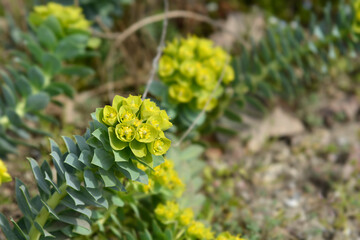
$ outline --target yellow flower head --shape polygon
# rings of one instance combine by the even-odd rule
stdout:
[[[117,115],[119,122],[123,123],[127,123],[132,122],[136,119],[136,115],[131,107],[127,105],[120,107],[118,115]]]
[[[158,71],[160,76],[163,77],[168,77],[172,75],[175,71],[177,67],[177,65],[176,61],[172,60],[174,59],[168,56],[165,56],[161,58],[159,62],[159,67]]]
[[[156,104],[156,103],[149,100],[149,99],[145,99],[147,100],[144,100],[141,106],[140,112],[141,116],[141,118],[146,120],[147,119],[152,116],[158,115],[160,113],[160,109]]]
[[[0,186],[3,183],[12,181],[12,179],[10,175],[7,170],[7,168],[3,161],[0,158]]]
[[[165,224],[171,222],[173,222],[177,217],[180,211],[179,206],[176,202],[170,201],[168,201],[164,204],[159,204],[155,209],[155,214],[158,219]]]
[[[189,60],[185,60],[187,61],[182,62],[180,66],[180,71],[185,77],[190,78],[194,77],[196,73],[197,69],[197,63],[195,61]]]
[[[208,100],[210,96],[205,94],[200,96],[199,96],[196,101],[196,105],[198,109],[203,109]],[[207,111],[211,111],[213,109],[217,106],[218,101],[217,99],[213,97],[210,101],[208,105],[205,110]]]
[[[139,110],[140,106],[142,103],[141,97],[139,96],[134,96],[130,94],[129,97],[124,100],[123,104],[129,106],[133,109],[134,112],[137,112]]]
[[[124,142],[130,142],[135,138],[136,132],[135,128],[131,125],[126,123],[120,123],[122,124],[117,124],[115,130],[116,135],[118,139]]]
[[[191,47],[186,45],[182,45],[179,49],[179,51],[178,55],[181,60],[192,59],[193,59],[195,55],[194,53],[194,49]]]
[[[191,237],[201,239],[213,239],[213,234],[209,228],[206,228],[204,224],[198,221],[193,221],[189,226],[187,230],[187,234]]]
[[[157,139],[151,143],[150,143],[149,147],[149,151],[153,154],[157,156],[160,156],[166,153],[170,147],[171,145],[171,141],[168,139],[164,137]]]
[[[234,80],[235,76],[235,74],[233,68],[229,66],[226,66],[223,78],[223,82],[226,84],[228,84]]]
[[[166,118],[168,117],[165,111],[166,116],[164,116],[162,112],[160,112],[156,115],[154,115],[150,117],[147,121],[147,123],[151,124],[153,126],[157,129],[160,130],[164,130],[162,131],[169,129],[172,125],[172,123]]]
[[[140,142],[149,143],[153,142],[158,135],[158,131],[155,127],[151,125],[146,123],[143,123],[139,125],[136,131],[136,137],[135,135],[136,140]]]
[[[174,84],[169,87],[169,94],[171,98],[181,103],[185,103],[190,102],[193,97],[193,94],[189,86],[186,85]]]
[[[210,68],[204,67],[200,67],[202,68],[199,68],[196,74],[196,83],[200,86],[208,90],[213,90],[215,87],[217,82],[216,75]]]
[[[185,186],[181,179],[179,178],[178,174],[174,168],[174,166],[173,161],[166,159],[165,158],[165,162],[154,169],[155,171],[152,176],[155,182],[159,183],[160,185],[169,190],[177,197],[180,197],[185,189]]]
[[[198,47],[197,52],[200,58],[202,59],[210,57],[214,52],[213,46],[213,42],[211,40],[205,39],[200,39],[198,45]]]
[[[117,122],[117,111],[113,107],[106,105],[103,110],[103,116],[102,121],[109,126],[112,126],[116,124]]]
[[[182,213],[181,213],[179,217],[179,221],[181,225],[186,226],[190,224],[193,220],[194,216],[194,214],[191,208],[187,208],[185,209],[184,209]]]
[[[151,192],[152,188],[153,190],[154,184],[154,183],[152,179],[149,179],[149,180],[148,184],[143,184],[141,185],[144,193],[148,193]]]
[[[57,3],[50,2],[46,5],[38,6],[35,7],[33,12],[30,14],[29,19],[30,23],[34,25],[34,26],[38,26],[42,24],[49,16],[54,16],[59,22],[62,27],[66,33],[71,33],[71,31],[76,30],[88,31],[90,27],[90,22],[86,20],[85,16],[84,16],[80,7],[72,6],[63,6]]]

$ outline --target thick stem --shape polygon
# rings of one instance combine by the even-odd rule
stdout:
[[[47,202],[46,202],[51,209],[55,209],[56,207],[60,202],[67,194],[66,189],[67,186],[64,182],[64,184],[60,186],[59,191],[60,189],[60,193],[56,191],[48,200]],[[37,216],[34,221],[36,222],[42,227],[44,226],[49,216],[49,212],[45,206],[42,208]],[[34,223],[31,227],[29,234],[30,240],[37,240],[41,237],[41,232],[35,227]]]

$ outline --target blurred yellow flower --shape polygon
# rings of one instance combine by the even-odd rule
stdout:
[[[158,204],[155,210],[155,214],[158,219],[165,224],[174,221],[179,213],[179,210],[180,212],[179,206],[176,202],[172,201],[168,201],[164,204]]]
[[[241,238],[238,236],[234,236],[232,235],[228,232],[224,232],[220,234],[219,234],[216,239],[217,240],[246,240],[242,238]]]
[[[3,183],[12,181],[12,179],[9,173],[8,172],[7,168],[4,162],[0,159],[0,186]]]
[[[190,224],[193,220],[194,216],[194,214],[191,208],[187,208],[185,209],[184,209],[182,213],[181,213],[179,217],[179,221],[181,225],[186,226]]]
[[[235,73],[230,63],[231,57],[225,50],[220,47],[214,47],[214,44],[211,40],[194,36],[192,36],[180,40],[176,39],[172,42],[168,43],[160,60],[158,72],[161,81],[168,86],[168,95],[173,104],[186,104],[191,108],[199,110],[203,109],[207,100],[204,96],[209,97],[215,88],[220,77],[223,73],[222,83],[218,85],[220,89],[232,82],[235,78]],[[218,99],[223,95],[223,91],[221,94],[215,94],[211,103],[206,110],[209,111],[213,109],[218,105]]]
[[[206,239],[206,240],[215,238],[214,237],[214,235],[210,228],[206,228],[204,224],[198,221],[193,221],[189,226],[187,230],[187,234],[191,237],[199,239]]]
[[[49,16],[54,16],[59,22],[66,33],[70,33],[71,31],[76,30],[89,31],[90,26],[90,22],[84,16],[80,7],[72,6],[64,6],[60,4],[54,2],[50,2],[46,5],[43,5],[34,7],[34,11],[30,14],[29,19],[30,23],[34,25],[34,26],[38,26],[42,24]]]

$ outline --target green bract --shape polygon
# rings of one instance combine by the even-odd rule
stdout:
[[[148,99],[147,99],[145,100],[144,100],[140,110],[141,118],[143,119],[147,119],[155,114],[159,113],[160,110],[159,107],[156,106],[156,104]]]
[[[186,104],[187,107],[197,110],[202,110],[200,106],[204,106],[204,96],[210,97],[212,92],[215,88],[218,80],[223,72],[223,80],[220,89],[234,80],[235,76],[233,68],[229,65],[230,61],[230,57],[221,47],[214,47],[211,40],[199,38],[193,36],[186,39],[176,39],[172,42],[167,44],[167,46],[164,50],[164,54],[160,60],[158,72],[160,79],[164,84],[168,86],[168,95],[173,104]],[[206,109],[208,112],[217,106],[217,99],[222,95],[212,96],[216,99],[211,100],[211,104]]]
[[[172,125],[166,111],[160,109],[155,103],[148,99],[142,101],[140,96],[133,96],[131,95],[127,98],[119,96],[115,96],[113,100],[112,106],[107,106],[96,110],[96,117],[98,121],[106,126],[110,147],[116,151],[121,151],[126,148],[130,149],[134,156],[138,158],[146,158],[146,161],[151,160],[151,154],[158,156],[165,154],[170,147],[171,141],[166,138],[163,131],[169,129]]]

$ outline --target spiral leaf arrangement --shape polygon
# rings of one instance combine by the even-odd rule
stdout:
[[[12,221],[14,226],[12,230],[4,215],[0,215],[0,226],[8,239],[38,239],[42,237],[56,237],[65,236],[70,237],[80,234],[86,235],[91,233],[91,212],[88,207],[98,207],[107,208],[111,206],[122,206],[122,200],[118,197],[117,192],[124,191],[124,187],[120,180],[125,178],[130,180],[148,184],[148,177],[145,172],[136,167],[139,163],[153,168],[164,162],[163,157],[158,151],[156,155],[148,153],[144,158],[139,158],[133,148],[127,147],[120,149],[112,144],[112,130],[105,124],[96,120],[95,113],[89,127],[83,136],[74,136],[76,142],[67,137],[63,137],[68,151],[62,153],[54,141],[50,139],[52,161],[56,170],[56,181],[48,162],[44,161],[40,167],[34,159],[28,158],[39,190],[39,195],[31,197],[27,188],[20,180],[16,179],[16,198],[20,209],[25,216],[18,222]],[[116,95],[114,99],[114,105],[119,106],[119,99],[125,102],[133,103],[134,97],[123,98]],[[147,104],[157,108],[150,101],[146,100],[138,105],[140,109]],[[142,111],[149,118],[156,116],[156,112]],[[142,130],[140,123],[136,133],[139,134]],[[105,113],[103,120],[110,120]],[[130,104],[130,108],[136,106]],[[155,136],[153,141],[157,141]]]

